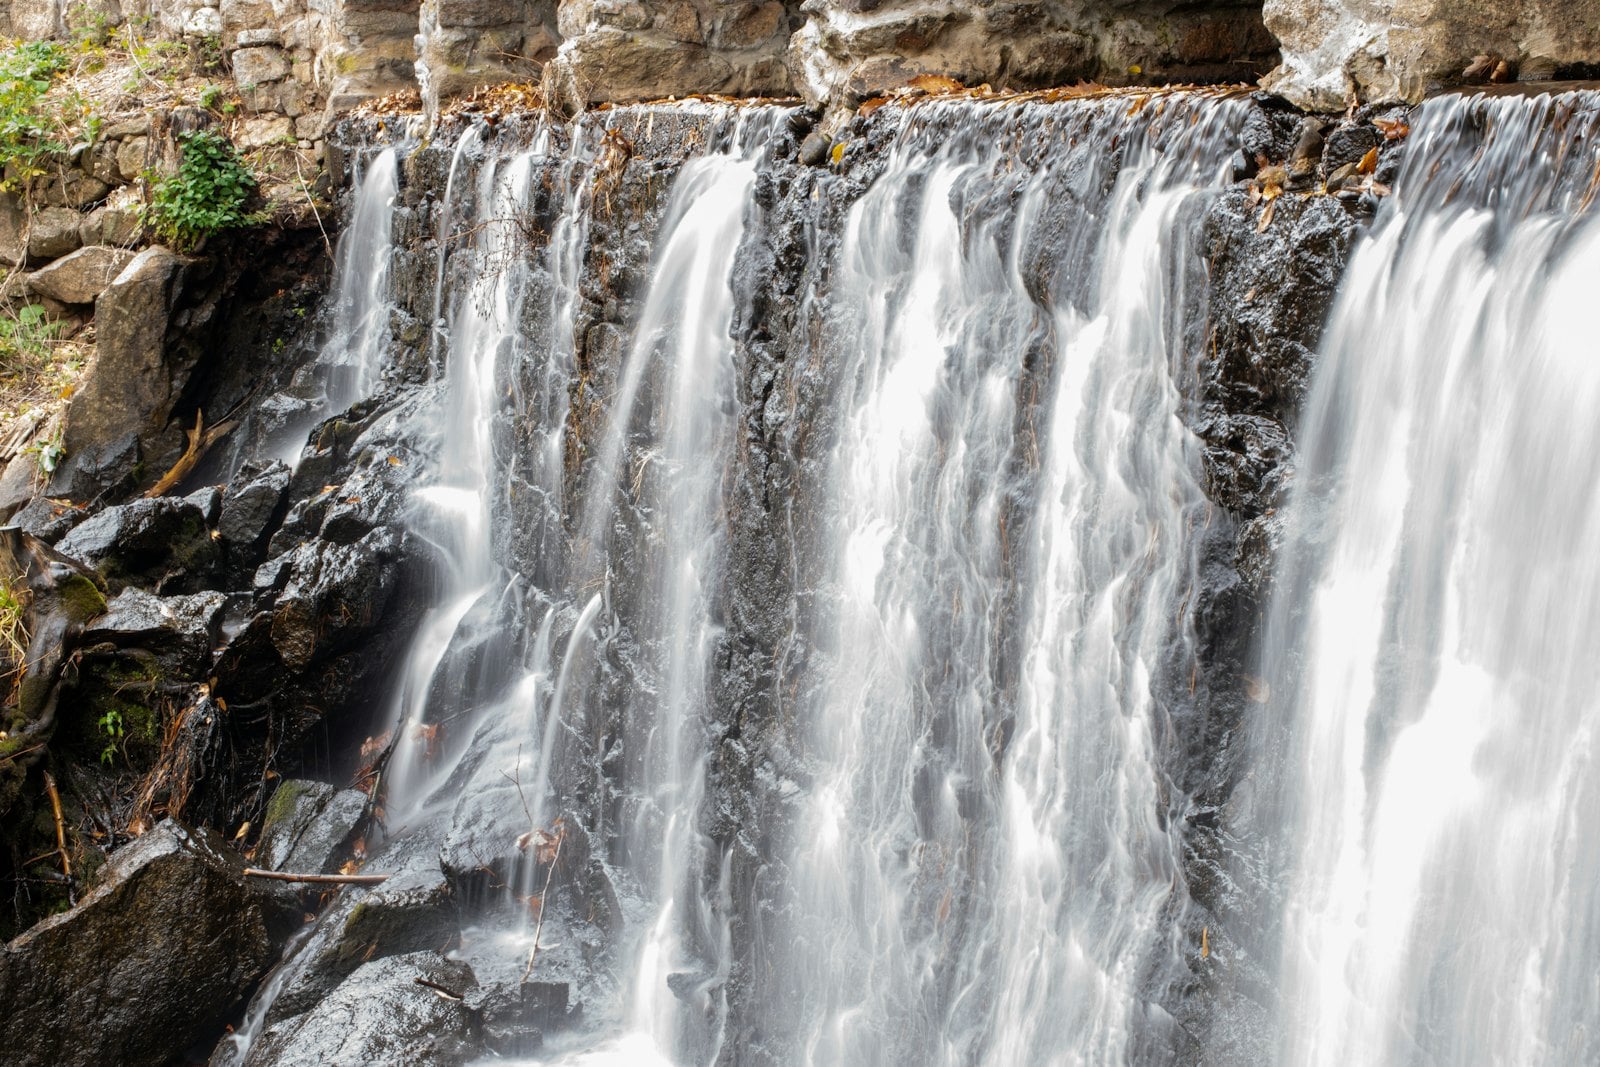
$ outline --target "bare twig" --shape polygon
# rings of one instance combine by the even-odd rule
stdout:
[[[515,775],[509,774],[502,770],[500,774],[514,785],[518,793],[521,804],[531,829],[533,829],[534,818],[525,796],[520,779],[521,753],[522,745],[518,744],[516,763],[514,767]]]
[[[359,875],[348,875],[340,874],[332,875],[303,873],[281,872],[252,868],[246,868],[243,872],[245,876],[295,883],[373,885],[386,881],[390,876],[385,874]]]
[[[430,989],[442,997],[462,1003],[465,999],[463,995],[445,986],[422,977],[418,976],[414,978],[414,984]]]
[[[41,742],[32,746],[4,755],[0,755],[0,762],[15,760],[45,747],[45,743]]]
[[[565,835],[564,829],[557,834],[554,852],[548,869],[544,888],[540,895],[539,910],[533,942],[528,960],[520,981],[526,982],[534,967],[538,951],[549,889]]]
[[[295,152],[293,157],[299,182],[319,228],[327,253],[331,259],[335,258],[335,250],[316,204],[315,195],[304,177],[301,165],[299,153]]]
[[[51,804],[58,850],[64,876],[69,888],[69,902],[76,905],[73,874],[65,836],[61,802],[58,790],[53,777],[46,771],[43,776],[45,787]]]

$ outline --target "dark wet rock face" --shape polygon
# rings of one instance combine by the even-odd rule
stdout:
[[[389,1067],[453,1067],[475,1057],[480,1047],[481,1018],[469,1000],[477,993],[477,983],[469,966],[446,959],[436,952],[418,952],[362,964],[348,984],[336,990],[305,1015],[269,1028],[246,1060],[247,1065],[290,1065],[359,1064]],[[418,984],[419,977],[439,988]]]
[[[1271,220],[1262,227],[1263,205],[1254,204],[1244,188],[1229,191],[1209,208],[1203,221],[1204,249],[1210,273],[1209,315],[1204,339],[1200,404],[1191,424],[1203,443],[1208,494],[1242,523],[1235,563],[1252,593],[1264,593],[1276,541],[1275,512],[1289,486],[1294,470],[1293,424],[1312,369],[1314,352],[1361,220],[1362,204],[1333,195],[1301,199],[1289,193],[1274,200]]]
[[[7,1008],[0,1016],[0,1042],[8,1062],[23,1067],[102,1067],[107,1063],[161,1067],[216,1039],[220,1021],[243,1000],[276,957],[299,912],[290,898],[245,883],[242,861],[215,834],[167,822],[119,853],[101,876],[100,886],[74,909],[45,921],[0,949],[0,988]]]
[[[92,369],[72,401],[65,444],[70,456],[98,448],[130,432],[160,458],[168,449],[155,443],[165,430],[168,417],[193,365],[167,344],[167,333],[183,289],[185,260],[166,249],[155,247],[140,253],[97,300],[97,356]],[[62,476],[61,485],[74,484]]]
[[[438,866],[437,858],[420,849],[390,850],[381,859],[388,880],[371,888],[353,888],[340,894],[329,906],[308,940],[299,950],[279,994],[272,1003],[265,1022],[271,1027],[303,1018],[367,962],[427,950],[443,950],[457,937],[460,912],[452,888]]]
[[[279,871],[316,874],[334,873],[349,853],[353,836],[365,818],[368,806],[368,795],[358,790],[339,790],[326,783],[302,780],[289,780],[278,785],[266,809],[265,820],[256,848],[254,862],[260,866]]]
[[[1232,190],[1209,210],[1205,219],[1206,257],[1212,268],[1212,347],[1209,353],[1207,397],[1230,412],[1257,414],[1284,423],[1297,411],[1311,367],[1314,347],[1332,302],[1357,225],[1349,208],[1335,196],[1303,200],[1290,196],[1275,201],[1272,220],[1262,229],[1263,206],[1251,205],[1245,190]],[[1271,431],[1242,430],[1241,437],[1267,442]],[[1232,506],[1247,505],[1241,496],[1223,493]]]
[[[248,464],[238,472],[224,495],[216,531],[227,545],[229,565],[252,570],[260,563],[268,537],[282,519],[290,480],[290,470],[285,463],[276,462],[265,465]]]
[[[208,516],[210,497],[195,500],[184,498],[158,498],[112,507],[77,525],[57,546],[62,553],[94,567],[118,588],[134,583],[157,591],[191,589],[208,584],[216,555]]]

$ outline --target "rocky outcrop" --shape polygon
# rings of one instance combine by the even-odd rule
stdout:
[[[591,103],[647,99],[701,93],[741,96],[789,96],[794,83],[783,57],[793,25],[799,21],[792,9],[777,0],[712,4],[683,0],[568,0],[560,5],[559,28],[565,39],[548,73],[547,92],[573,106]]]
[[[249,1065],[292,1064],[363,1064],[387,1067],[449,1067],[475,1059],[482,1052],[478,1036],[482,1020],[474,1003],[478,985],[470,967],[429,950],[363,963],[348,986],[341,986],[310,1012],[268,1029],[245,1062]]]
[[[71,253],[29,276],[28,285],[34,292],[66,304],[91,304],[105,291],[135,257],[134,253],[124,249],[93,245]],[[74,225],[79,225],[74,214]]]
[[[1342,110],[1352,102],[1416,102],[1438,88],[1472,81],[1525,80],[1591,76],[1600,59],[1600,8],[1588,0],[1531,0],[1509,4],[1487,4],[1474,0],[1420,0],[1413,2],[1354,3],[1349,0],[1266,0],[1263,11],[1266,27],[1280,40],[1284,62],[1264,80],[1264,86],[1308,110],[1331,112]]]
[[[327,783],[291,779],[278,785],[266,810],[265,820],[254,859],[261,866],[276,870],[306,873],[333,873],[347,854],[344,848],[366,813],[369,798],[359,790],[339,790]]]
[[[919,75],[947,76],[968,84],[990,83],[998,88],[1029,88],[1096,79],[1111,84],[1251,80],[1273,64],[1276,45],[1261,24],[1259,7],[1248,2],[1191,4],[1149,0],[1114,8],[1082,0],[1000,0],[980,5],[948,0],[815,0],[805,6],[812,18],[794,36],[789,53],[799,89],[808,99],[853,101],[899,87]]]
[[[1257,80],[1304,108],[1334,113],[1352,102],[1416,101],[1431,90],[1465,82],[1587,76],[1600,68],[1600,14],[1588,0],[1532,0],[1495,7],[1466,0],[1360,3],[1349,0],[1135,0],[1110,6],[1083,0],[786,0],[516,0],[142,0],[136,3],[11,0],[7,14],[15,34],[32,40],[64,35],[86,17],[115,27],[129,14],[151,14],[166,35],[220,39],[249,111],[286,118],[289,138],[316,143],[329,116],[375,96],[421,87],[429,107],[487,85],[544,80],[546,92],[565,107],[698,94],[801,95],[810,101],[854,103],[926,74],[997,87],[1033,87],[1094,80],[1110,84]]]
[[[84,380],[74,395],[66,419],[65,447],[70,458],[97,455],[117,442],[131,439],[147,451],[165,431],[174,403],[181,394],[193,364],[169,344],[167,336],[182,285],[185,259],[158,245],[138,254],[97,298],[97,351]],[[62,471],[59,478],[64,486],[70,485],[73,472]]]
[[[114,855],[97,888],[73,909],[46,920],[0,949],[0,990],[7,1008],[0,1016],[0,1043],[8,1062],[23,1067],[89,1067],[112,1063],[158,1067],[183,1057],[195,1044],[215,1040],[218,1021],[242,1000],[273,961],[299,915],[293,897],[246,883],[241,860],[215,835],[166,822]]]
[[[248,110],[287,117],[297,138],[319,138],[324,117],[368,98],[420,85],[430,106],[486,85],[544,79],[547,93],[567,106],[712,93],[740,96],[802,94],[812,101],[856,99],[902,85],[917,74],[932,73],[976,84],[1032,87],[1091,77],[1111,82],[1251,79],[1276,62],[1275,43],[1262,28],[1259,5],[1243,0],[1198,5],[1145,0],[1110,11],[1084,0],[995,0],[977,5],[940,0],[509,0],[488,3],[424,0],[152,0],[160,28],[174,36],[220,36]],[[12,0],[13,21],[44,37],[63,32],[59,0]],[[123,14],[113,6],[108,18],[119,23]]]

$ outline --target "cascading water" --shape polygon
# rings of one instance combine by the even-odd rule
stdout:
[[[635,1033],[648,1033],[661,1055],[710,1062],[716,1060],[726,1008],[725,987],[729,964],[725,915],[709,897],[700,875],[712,846],[699,827],[709,738],[706,712],[709,673],[718,630],[710,602],[723,577],[722,484],[732,459],[736,413],[731,277],[756,175],[756,158],[782,113],[765,108],[731,132],[728,150],[688,162],[677,177],[652,284],[626,368],[619,403],[632,401],[637,377],[653,370],[659,375],[656,444],[641,456],[631,477],[651,536],[641,567],[649,584],[646,629],[658,680],[629,707],[622,745],[639,759],[636,783],[624,778],[623,790],[636,798],[634,813],[620,831],[629,864],[640,877],[652,880],[658,913],[639,955],[627,1021]],[[631,403],[612,412],[615,437],[628,431]],[[693,987],[669,988],[670,975],[693,974]],[[685,1023],[701,1032],[680,1034]]]
[[[1600,397],[1589,302],[1600,267],[1600,228],[1591,209],[1600,154],[1600,97],[1586,93],[1555,97],[1433,100],[1414,119],[1403,170],[1376,229],[1355,255],[1332,317],[1303,420],[1303,451],[1262,665],[1287,704],[1271,716],[1256,759],[1275,789],[1256,828],[1288,856],[1281,926],[1279,1056],[1285,1064],[1590,1063],[1599,1061],[1600,843],[1587,819],[1600,808],[1600,771],[1595,752],[1600,680],[1590,640],[1600,622],[1600,588],[1591,558],[1600,539],[1600,448],[1594,416]]]
[[[444,196],[408,220],[428,230],[438,261],[395,259],[413,292],[365,331],[363,366],[408,343],[411,363],[359,387],[382,390],[367,435],[420,462],[407,527],[437,561],[432,599],[395,685],[381,834],[370,838],[368,863],[393,881],[340,899],[255,1006],[239,1059],[271,1064],[287,1019],[321,997],[341,927],[363,903],[439,891],[463,908],[455,958],[469,962],[486,995],[539,1003],[502,1051],[541,1063],[1185,1063],[1208,1039],[1177,1016],[1204,980],[1206,910],[1193,903],[1183,760],[1199,707],[1201,545],[1225,526],[1200,489],[1201,449],[1188,430],[1204,282],[1195,224],[1225,178],[1249,108],[1220,91],[892,104],[863,124],[869,165],[800,168],[791,110],[697,103],[593,113],[573,125],[471,123],[422,163]],[[1386,546],[1365,582],[1412,581],[1347,640],[1327,545],[1307,535],[1294,551],[1276,613],[1267,673],[1280,696],[1294,689],[1280,665],[1310,648],[1294,767],[1265,770],[1282,739],[1264,739],[1262,779],[1294,787],[1277,807],[1305,821],[1253,832],[1332,843],[1299,851],[1285,927],[1283,1058],[1406,1059],[1386,1043],[1415,1023],[1516,1060],[1525,1039],[1441,1020],[1492,1017],[1501,991],[1483,958],[1453,986],[1437,955],[1384,956],[1372,946],[1419,937],[1411,919],[1442,914],[1397,896],[1430,883],[1451,845],[1460,796],[1429,825],[1360,793],[1366,752],[1392,745],[1405,787],[1420,780],[1404,746],[1325,682],[1396,677],[1393,648],[1414,657],[1449,584],[1419,567],[1423,540],[1467,529],[1451,487],[1475,485],[1531,514],[1540,483],[1472,473],[1482,442],[1446,432],[1463,394],[1434,389],[1428,440],[1453,440],[1446,475],[1388,470],[1361,493],[1425,487],[1429,503],[1349,505],[1389,540],[1340,521],[1327,543]],[[1340,315],[1372,314],[1386,345],[1445,335],[1409,305],[1375,314],[1387,293],[1418,291],[1441,310],[1483,293],[1494,328],[1528,320],[1527,343],[1454,335],[1466,363],[1521,353],[1561,367],[1564,306],[1532,284],[1491,283],[1501,261],[1566,278],[1592,254],[1584,226],[1553,221],[1583,198],[1591,160],[1532,104],[1433,105],[1388,219],[1363,253]],[[1342,325],[1317,397],[1304,484],[1318,489],[1373,457],[1343,452],[1353,440],[1394,464],[1407,449],[1347,429],[1359,388],[1395,407],[1427,383],[1420,363],[1384,362],[1385,381],[1360,385],[1379,337]],[[1561,145],[1558,180],[1488,205],[1448,194],[1465,168],[1512,164],[1503,147],[1468,159],[1469,115],[1490,114],[1488,144]],[[777,486],[782,610],[777,646],[759,648],[741,585],[751,580],[749,483]],[[1581,1020],[1593,1007],[1528,981],[1516,995],[1526,1034]],[[1430,288],[1398,276],[1435,253],[1444,235],[1485,265]],[[1454,881],[1463,911],[1504,941],[1518,921],[1488,886]],[[803,250],[777,295],[751,267],[778,246]],[[1552,828],[1522,882],[1556,900]],[[1554,422],[1507,420],[1497,450],[1518,455]],[[1581,957],[1548,942],[1517,973],[1537,977]],[[791,403],[806,415],[777,455],[763,438]],[[1581,773],[1543,749],[1516,766],[1556,779]],[[1486,379],[1462,364],[1444,377],[1481,409]],[[1392,1028],[1362,996],[1369,987],[1414,1013]],[[1576,502],[1552,544],[1569,557],[1584,531]],[[1347,932],[1375,916],[1388,942],[1353,943]],[[355,215],[395,197],[369,176]],[[1325,490],[1302,499],[1297,515],[1334,514]],[[672,150],[629,171],[635,140]],[[737,791],[770,823],[737,823]],[[1359,837],[1382,830],[1383,867]]]
[[[1123,100],[994,111],[932,106],[908,113],[884,173],[851,210],[831,278],[840,417],[821,497],[822,607],[808,623],[827,656],[796,709],[811,783],[800,803],[784,918],[772,937],[777,989],[764,1006],[771,1032],[795,1031],[794,1063],[1121,1062],[1176,1039],[1145,1016],[1160,984],[1180,972],[1173,912],[1183,910],[1181,845],[1164,827],[1162,661],[1188,639],[1182,602],[1193,581],[1191,532],[1205,511],[1174,380],[1190,360],[1179,334],[1190,256],[1180,209],[1221,177],[1235,111],[1223,102],[1175,97],[1142,114]]]
[[[498,149],[469,126],[452,151],[436,240],[440,252],[425,359],[436,380],[396,408],[410,438],[435,444],[434,474],[415,489],[412,528],[440,561],[435,605],[420,625],[397,690],[384,790],[389,840],[374,860],[400,868],[438,838],[447,853],[471,856],[548,851],[554,834],[608,835],[629,880],[638,886],[615,958],[616,1004],[591,1004],[589,1017],[616,1037],[616,1058],[709,1061],[717,1056],[728,964],[726,921],[701,870],[719,865],[698,825],[703,787],[705,678],[717,632],[709,600],[721,580],[720,487],[731,456],[734,415],[730,282],[760,151],[784,116],[783,110],[709,108],[702,133],[711,146],[678,169],[661,224],[654,272],[614,394],[605,397],[575,521],[565,513],[578,316],[593,200],[622,137],[599,122],[578,127],[563,159],[556,130],[541,126],[526,148]],[[484,974],[508,964],[559,976],[566,965],[556,943],[574,937],[570,919],[535,905],[558,851],[513,873],[511,915],[487,913],[462,950]],[[619,824],[560,828],[571,782],[584,772],[557,763],[567,736],[603,732],[609,715],[620,714],[625,767],[606,787],[618,797]],[[618,712],[594,680],[595,660],[609,655],[623,625],[636,646],[632,695]],[[532,500],[538,531],[511,531],[498,519],[510,506],[508,492]],[[547,239],[541,240],[536,186],[557,190]],[[532,573],[518,575],[503,563],[508,540],[517,539]],[[624,581],[625,621],[607,592]],[[685,994],[676,978],[694,972],[699,987]],[[364,184],[356,216],[378,195]],[[275,981],[266,995],[276,996],[293,981]]]
[[[392,223],[399,184],[398,151],[386,146],[354,170],[356,192],[348,223],[338,243],[330,330],[319,358],[307,364],[300,376],[315,380],[295,383],[289,394],[269,398],[263,409],[277,418],[262,427],[267,439],[254,449],[292,464],[299,458],[308,430],[320,420],[373,393],[380,380],[388,341],[392,257],[394,253]]]
[[[1174,381],[1190,359],[1179,342],[1190,259],[1179,210],[1221,174],[1238,112],[1227,102],[1178,95],[1146,108],[1129,100],[906,111],[888,169],[850,212],[824,288],[807,297],[837,370],[831,456],[801,493],[822,503],[812,530],[823,607],[798,623],[803,641],[828,651],[804,676],[797,748],[812,771],[782,860],[794,875],[755,1010],[809,1062],[1016,1062],[1059,1054],[1090,1060],[1134,1056],[1146,1013],[1178,970],[1175,915],[1183,910],[1180,846],[1164,829],[1162,660],[1188,640],[1180,603],[1192,577],[1191,531],[1203,508]],[[469,128],[450,155],[427,362],[443,368],[428,403],[414,403],[416,435],[439,442],[438,476],[418,490],[415,528],[443,560],[437,605],[421,626],[399,692],[385,791],[392,866],[405,862],[406,842],[442,836],[445,855],[503,849],[518,832],[559,833],[558,813],[606,846],[612,881],[634,886],[615,958],[616,1008],[591,1005],[589,1034],[564,1054],[574,1062],[715,1062],[723,1053],[733,956],[728,856],[702,826],[724,555],[724,482],[738,457],[734,261],[751,218],[760,157],[786,116],[773,107],[713,118],[710,149],[679,167],[659,230],[650,281],[595,430],[584,429],[584,370],[572,361],[587,232],[614,131],[577,130],[566,160],[554,161],[550,131],[507,156]],[[548,861],[525,866],[511,892],[540,905],[466,934],[480,972],[526,957],[556,978],[567,964],[555,945],[581,935],[567,915],[547,916],[538,877]],[[533,585],[503,567],[506,475],[512,492],[537,500]],[[600,806],[572,814],[575,738],[612,732]],[[530,201],[541,180],[562,190],[544,248],[527,246]],[[1024,167],[997,167],[980,148],[992,136],[1012,138]],[[567,467],[576,426],[587,455],[576,500]],[[615,661],[629,664],[623,687],[605,679]],[[539,336],[520,331],[536,304]]]

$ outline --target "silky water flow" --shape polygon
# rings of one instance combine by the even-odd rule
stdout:
[[[1199,359],[1193,325],[1206,293],[1197,222],[1227,174],[1246,106],[1221,92],[1046,102],[927,102],[880,113],[871,181],[813,173],[792,362],[818,367],[817,418],[787,491],[794,586],[786,648],[773,650],[781,758],[761,769],[773,823],[735,849],[710,813],[721,803],[728,589],[742,581],[731,546],[730,487],[747,461],[747,341],[761,280],[742,276],[741,251],[777,237],[769,173],[789,110],[696,102],[540,126],[518,144],[471,125],[453,145],[435,227],[425,383],[387,417],[429,457],[408,524],[438,561],[432,602],[396,681],[383,790],[388,837],[371,858],[395,883],[342,896],[257,998],[236,1059],[270,1063],[273,1021],[307,1009],[316,957],[356,901],[435,884],[442,862],[472,899],[459,948],[484,983],[571,982],[585,996],[581,1021],[550,1032],[534,1063],[1167,1063],[1205,1050],[1172,1010],[1196,985],[1176,717],[1192,714],[1199,545],[1216,517],[1201,491],[1199,446],[1183,424]],[[1250,772],[1226,818],[1277,891],[1238,939],[1271,960],[1277,1007],[1267,1043],[1280,1063],[1579,1062],[1596,1058],[1596,850],[1581,821],[1600,791],[1592,765],[1594,672],[1584,644],[1600,594],[1581,561],[1595,534],[1596,445],[1586,429],[1600,383],[1584,355],[1584,291],[1600,265],[1600,233],[1590,221],[1597,107],[1577,96],[1433,101],[1417,116],[1396,190],[1351,260],[1298,430],[1302,446],[1259,663],[1263,693]],[[367,167],[340,261],[339,291],[357,374],[331,404],[384,388],[386,256],[374,246],[395,199],[392,153]],[[668,120],[693,113],[701,140],[671,169],[647,226],[618,223],[611,203],[623,123]],[[648,240],[639,288],[605,346],[585,301],[603,240]]]
[[[1292,1064],[1585,1063],[1600,1061],[1600,988],[1593,965],[1600,950],[1600,768],[1594,751],[1600,722],[1600,665],[1591,642],[1600,620],[1600,579],[1589,562],[1600,539],[1600,375],[1587,308],[1600,270],[1600,228],[1591,209],[1600,154],[1600,96],[1582,92],[1558,96],[1434,99],[1415,114],[1400,177],[1372,232],[1354,254],[1328,326],[1301,424],[1302,452],[1260,667],[1279,699],[1266,711],[1255,758],[1260,791],[1240,825],[1280,859],[1278,1059]]]
[[[808,772],[772,946],[780,991],[762,1004],[772,1031],[794,1030],[793,1061],[813,1064],[1123,1062],[1178,1043],[1155,992],[1182,972],[1177,923],[1184,906],[1181,842],[1168,830],[1162,664],[1191,641],[1183,604],[1194,583],[1194,534],[1206,512],[1176,384],[1190,363],[1181,332],[1193,283],[1192,212],[1221,180],[1238,112],[1231,101],[1177,97],[1146,114],[1120,100],[995,110],[940,104],[909,112],[882,174],[848,214],[833,271],[826,332],[837,366],[838,435],[827,456],[819,539],[824,565],[810,636],[823,650],[797,704]]]

